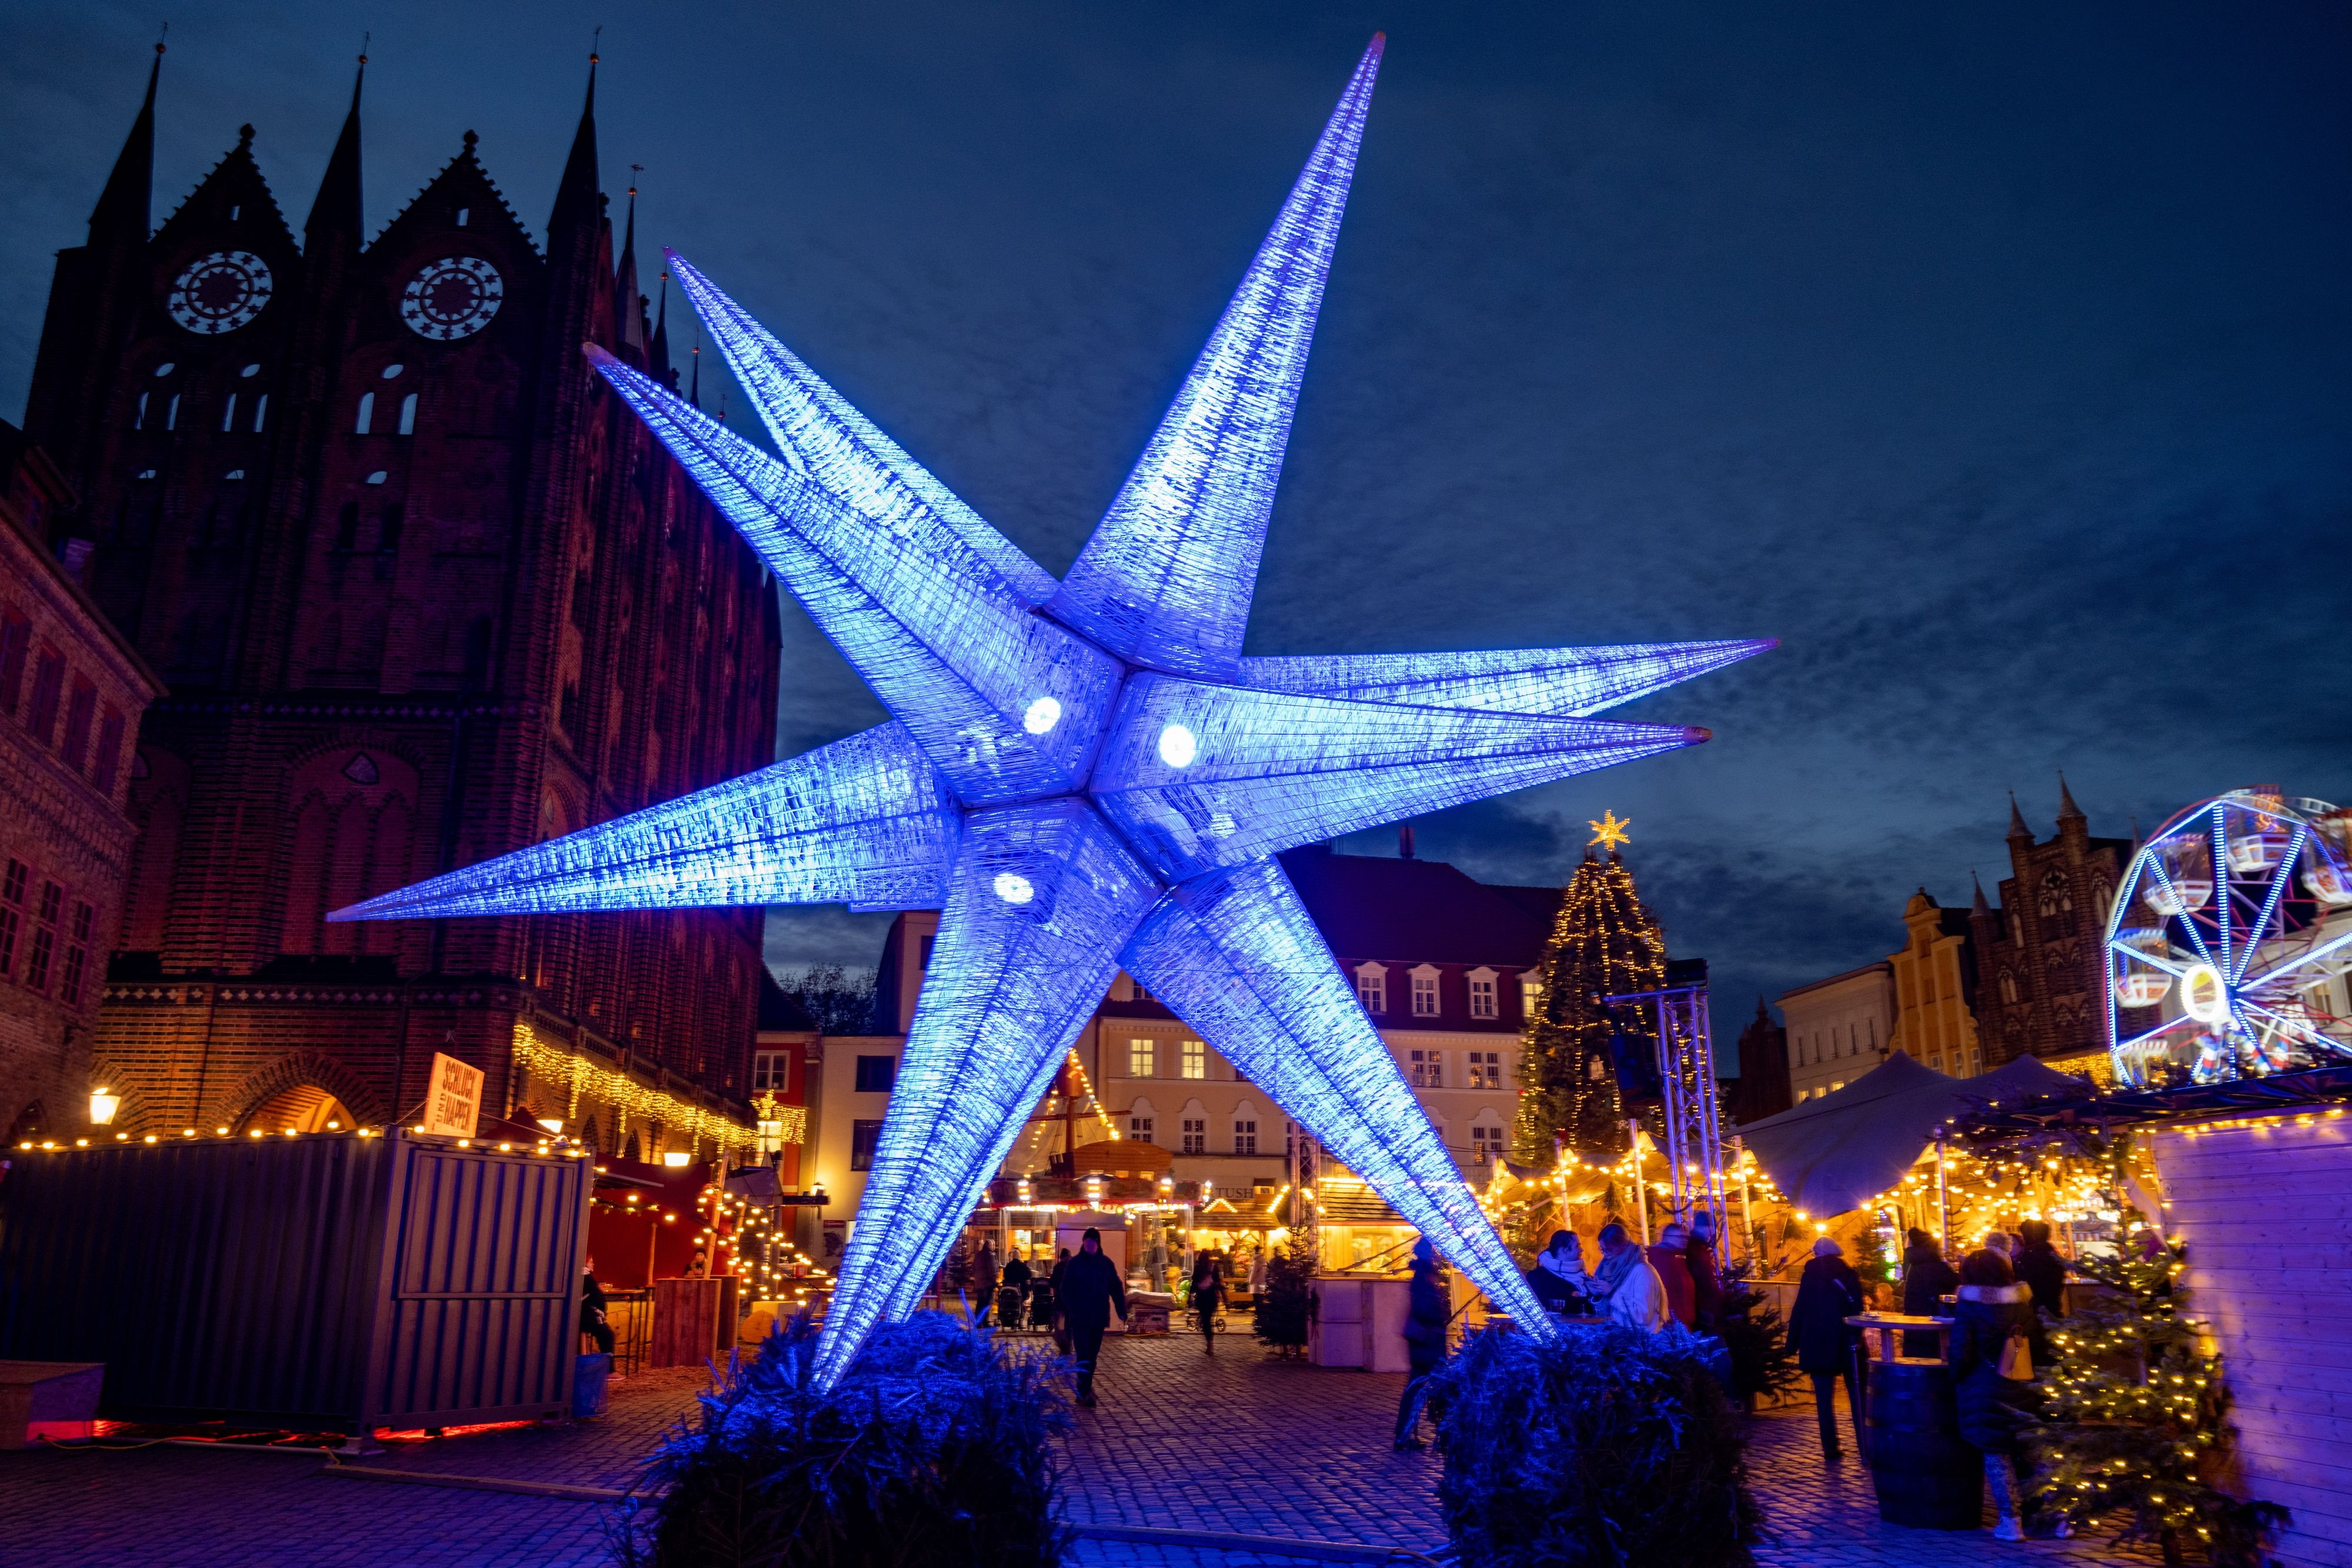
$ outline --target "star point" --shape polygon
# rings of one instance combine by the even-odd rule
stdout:
[[[1597,845],[1612,852],[1624,843],[1630,841],[1630,821],[1616,819],[1612,810],[1604,810],[1604,819],[1598,821],[1589,821],[1588,825],[1594,830],[1594,835],[1588,842],[1588,847]]]

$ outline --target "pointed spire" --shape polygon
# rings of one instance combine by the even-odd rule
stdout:
[[[142,106],[89,219],[89,235],[91,244],[106,240],[127,240],[142,244],[149,238],[154,146],[155,103],[164,46],[160,40],[154,47],[155,55]]]
[[[1977,873],[1972,867],[1972,881],[1974,891],[1971,912],[1975,915],[1990,915],[1991,909]]]
[[[2011,819],[2007,835],[2011,840],[2023,839],[2031,841],[2032,834],[2023,819],[2018,806],[2012,789],[2010,793]]]
[[[2063,824],[2070,821],[2087,821],[2072,796],[2062,769],[2059,773],[2061,787],[2061,798],[2058,820]]]
[[[659,276],[656,311],[649,351],[649,361],[655,371],[674,391],[676,382],[666,327],[667,299],[668,274],[665,269]]]
[[[1760,992],[1758,998],[1757,1016],[1758,1022],[1769,1023],[1769,1018],[1766,1001]]]
[[[641,351],[646,347],[643,313],[644,298],[640,292],[634,248],[635,208],[637,191],[634,177],[643,166],[631,165],[633,178],[627,193],[628,204],[624,243],[618,265],[615,295],[616,335],[620,342]]]
[[[356,244],[364,235],[362,182],[360,110],[367,57],[364,48],[359,56],[350,107],[305,226],[306,245],[328,238],[346,238]]]
[[[593,225],[601,215],[594,114],[595,79],[599,56],[592,51],[589,75],[583,111],[561,180],[550,223],[550,239],[581,224]]]
[[[697,410],[700,409],[698,387],[699,357],[702,351],[699,329],[698,325],[697,341],[691,351],[688,400]]]

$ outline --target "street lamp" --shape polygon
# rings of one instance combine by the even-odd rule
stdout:
[[[94,1089],[89,1097],[89,1121],[93,1125],[103,1126],[112,1124],[122,1101],[105,1085]]]
[[[664,1166],[672,1168],[681,1168],[690,1165],[692,1158],[690,1152],[683,1151],[667,1151],[662,1156]]]

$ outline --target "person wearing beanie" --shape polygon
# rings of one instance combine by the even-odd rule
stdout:
[[[1080,1249],[1058,1270],[1056,1301],[1069,1331],[1077,1370],[1076,1403],[1082,1407],[1096,1407],[1095,1378],[1100,1350],[1114,1307],[1123,1323],[1129,1314],[1121,1273],[1103,1251],[1099,1229],[1088,1228],[1084,1234]]]

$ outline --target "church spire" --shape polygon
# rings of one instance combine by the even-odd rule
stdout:
[[[665,385],[675,391],[675,378],[671,360],[666,323],[668,275],[666,269],[658,276],[658,299],[649,352],[649,358],[654,372],[662,379]]]
[[[89,237],[91,244],[110,240],[128,240],[143,245],[149,237],[154,146],[154,117],[161,61],[166,47],[160,40],[154,47],[155,57],[141,108],[89,220]]]
[[[2031,841],[2032,836],[2032,831],[2022,818],[2012,790],[2010,795],[2011,817],[2007,836],[2012,841],[2021,839]]]
[[[1979,877],[1972,868],[1972,883],[1974,891],[1971,912],[1972,915],[1990,916],[1991,910]]]
[[[591,52],[589,75],[583,111],[560,183],[550,223],[550,241],[578,225],[593,225],[602,215],[594,119],[594,99],[598,55]]]
[[[367,58],[364,47],[358,59],[350,107],[305,226],[306,247],[312,248],[322,239],[345,238],[356,245],[364,235],[362,182],[360,108]]]
[[[632,181],[627,193],[628,204],[624,242],[618,265],[615,294],[616,336],[621,343],[643,351],[646,347],[643,314],[643,297],[640,293],[635,252],[635,211],[637,194],[635,176],[643,166],[632,165]]]
[[[2062,769],[2059,773],[2061,795],[2058,821],[2062,825],[2070,821],[2087,821],[2073,798]]]

